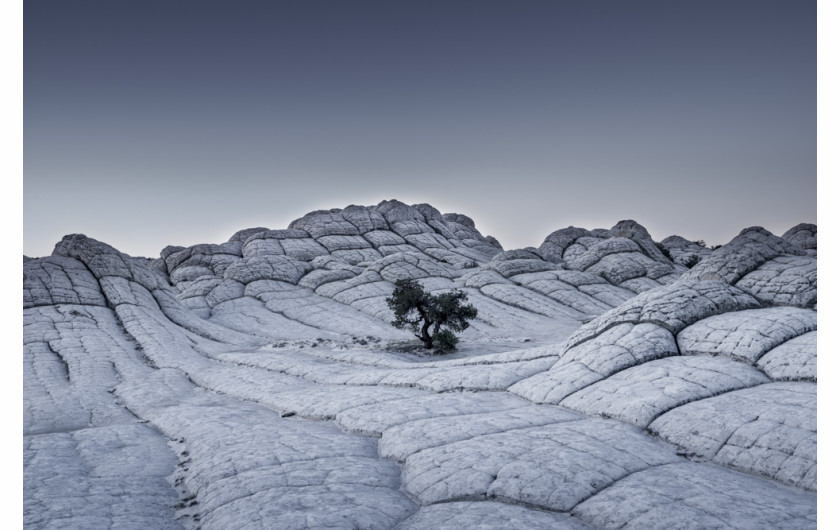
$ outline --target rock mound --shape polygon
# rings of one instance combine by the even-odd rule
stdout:
[[[816,519],[816,230],[803,225],[779,238],[759,228],[748,229],[689,269],[666,258],[641,225],[625,220],[609,230],[562,229],[550,234],[541,247],[503,251],[497,241],[480,234],[469,216],[441,213],[427,204],[383,203],[312,212],[282,229],[241,229],[225,243],[163,248],[160,259],[135,258],[81,234],[66,235],[49,258],[23,258],[24,520],[25,527],[134,528],[414,528],[481,527],[636,528],[722,525],[735,528],[814,528]],[[464,289],[480,316],[464,336],[464,352],[427,359],[400,351],[407,334],[393,328],[385,299],[399,278],[416,278],[430,292]],[[694,245],[673,235],[662,243],[677,259]]]

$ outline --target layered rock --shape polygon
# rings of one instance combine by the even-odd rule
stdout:
[[[669,253],[674,262],[687,266],[694,262],[698,262],[711,254],[712,250],[696,242],[688,240],[680,236],[672,235],[662,240],[660,243]]]
[[[239,231],[226,243],[164,248],[158,261],[131,257],[81,234],[64,237],[50,258],[24,259],[24,520],[26,527],[215,528],[466,528],[470,527],[641,528],[721,525],[734,528],[814,528],[816,519],[816,265],[805,226],[779,238],[759,228],[748,229],[688,270],[664,257],[643,227],[625,220],[609,230],[564,229],[552,233],[540,247],[505,251],[463,214],[441,214],[430,206],[386,201],[374,207],[354,206],[310,213],[283,230],[256,228]],[[462,288],[480,312],[455,355],[434,359],[395,351],[408,334],[394,329],[385,301],[399,278],[417,279],[432,293]]]

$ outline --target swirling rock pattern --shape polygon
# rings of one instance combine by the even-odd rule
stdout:
[[[24,525],[28,528],[677,528],[812,528],[816,527],[816,226],[801,224],[779,238],[760,228],[750,228],[714,252],[675,236],[662,241],[676,261],[664,257],[643,226],[624,220],[608,230],[569,228],[551,233],[540,247],[505,251],[463,214],[442,214],[430,206],[384,201],[378,205],[311,212],[285,229],[241,229],[225,243],[163,248],[160,259],[135,258],[80,234],[65,236],[50,257],[23,259]],[[479,313],[455,354],[432,358],[405,351],[410,335],[394,328],[385,301],[399,278],[415,278],[434,293],[461,288]],[[679,263],[689,251],[703,258],[689,271]]]

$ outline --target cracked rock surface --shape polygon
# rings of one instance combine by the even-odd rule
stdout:
[[[816,528],[816,226],[799,224],[780,238],[754,226],[714,252],[674,235],[661,242],[675,261],[670,261],[640,224],[623,220],[610,229],[565,228],[551,233],[540,247],[504,251],[496,239],[481,234],[470,217],[394,201],[313,212],[281,229],[247,228],[222,243],[164,247],[159,259],[135,258],[80,234],[65,236],[50,257],[23,259],[24,521],[25,528],[269,528],[571,528]],[[435,357],[417,349],[410,333],[393,328],[386,300],[399,278],[414,278],[433,294],[461,288],[479,312],[454,353]],[[702,258],[689,270],[682,262],[694,252]]]

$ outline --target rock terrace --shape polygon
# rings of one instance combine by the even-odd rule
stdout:
[[[816,225],[797,225],[780,237],[754,226],[714,251],[674,235],[657,244],[640,224],[623,220],[610,229],[565,228],[549,234],[540,247],[504,251],[494,238],[482,235],[468,216],[395,201],[313,212],[281,229],[242,229],[224,243],[164,248],[157,259],[136,258],[80,234],[65,236],[49,257],[24,259],[24,525],[28,528],[570,528],[816,528]],[[385,301],[399,278],[414,278],[433,293],[462,289],[479,312],[455,354],[433,358],[406,351],[411,335],[393,328]]]

